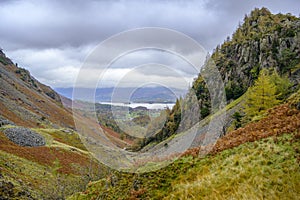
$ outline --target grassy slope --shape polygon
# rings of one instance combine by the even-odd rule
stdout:
[[[196,159],[191,157],[183,157],[164,169],[156,172],[140,175],[122,174],[114,175],[118,180],[115,186],[112,186],[111,178],[106,180],[104,179],[89,185],[87,190],[83,193],[75,195],[70,199],[133,199],[137,198],[144,199],[213,199],[296,199],[300,194],[300,169],[299,165],[300,157],[299,151],[300,141],[300,134],[292,133],[260,140],[252,143],[246,143],[235,148],[226,150],[214,156],[208,156],[203,159]],[[136,182],[137,188],[133,188]]]
[[[100,178],[105,171],[106,168],[99,164],[95,159],[91,159],[91,155],[87,151],[80,139],[79,135],[73,130],[74,126],[73,115],[72,110],[63,106],[57,94],[50,88],[40,83],[31,76],[28,71],[19,68],[10,62],[0,63],[0,115],[13,122],[18,126],[29,127],[46,138],[47,146],[43,147],[28,148],[18,146],[8,140],[2,132],[6,127],[0,127],[0,199],[30,199],[31,197],[39,199],[43,198],[47,198],[57,199],[84,189],[89,180],[96,180]],[[77,116],[90,127],[99,128],[99,124],[91,122],[89,118],[81,115]]]
[[[38,163],[15,155],[1,150],[0,153],[0,161],[1,173],[2,177],[1,179],[1,183],[6,183],[12,184],[11,191],[10,193],[8,192],[10,188],[1,186],[2,191],[0,192],[0,196],[4,198],[5,197],[9,199],[27,199],[25,195],[21,195],[26,191],[34,198],[39,199],[43,198],[47,198],[47,199],[56,197],[61,196],[58,186],[60,177],[64,177],[61,183],[61,187],[69,186],[64,190],[66,191],[65,195],[70,194],[68,190],[76,191],[85,188],[81,186],[85,183],[84,182],[79,175],[69,174],[68,175],[63,173],[59,174],[53,170],[53,165],[46,165],[43,163]],[[53,195],[57,192],[56,196]]]
[[[280,136],[261,140],[251,143],[247,143],[232,149],[226,150],[215,156],[206,158],[197,162],[195,166],[186,173],[182,175],[176,180],[172,182],[172,192],[164,199],[256,199],[296,199],[300,194],[300,176],[299,157],[299,153],[296,153],[295,149],[300,146],[299,134],[287,134]]]
[[[2,184],[0,188],[0,197],[11,199],[28,199],[27,192],[33,197],[39,199],[44,198],[49,199],[53,199],[65,196],[84,189],[89,180],[96,180],[102,177],[104,172],[105,168],[92,158],[80,141],[78,134],[75,132],[65,133],[63,129],[33,129],[46,138],[46,146],[33,148],[27,147],[21,147],[9,141],[1,131],[7,127],[1,127],[0,132],[0,181]],[[62,138],[66,140],[61,142]],[[24,191],[26,195],[24,196]]]
[[[187,155],[198,155],[199,148],[191,149],[181,158],[165,168],[158,171],[139,175],[135,174],[126,174],[117,172],[113,172],[106,178],[90,184],[85,192],[74,195],[69,199],[164,199],[263,199],[296,199],[300,194],[300,169],[299,165],[300,159],[300,111],[290,106],[294,101],[299,103],[300,91],[290,100],[291,104],[284,104],[271,109],[266,117],[260,121],[251,123],[245,127],[232,132],[219,140],[212,150],[211,154],[202,159],[193,157]]]

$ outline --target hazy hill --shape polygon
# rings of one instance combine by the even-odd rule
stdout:
[[[129,101],[137,103],[141,102],[146,103],[154,103],[171,102],[175,102],[177,97],[184,96],[186,91],[174,88],[169,89],[162,87],[144,87],[142,88],[117,88],[118,95],[118,99],[113,99],[114,88],[97,88],[95,92],[95,100],[97,102],[109,102],[114,101],[127,103]],[[80,99],[76,100],[81,100],[92,101],[94,98],[91,94],[94,94],[94,89],[86,88],[77,88],[77,90],[80,95]],[[73,88],[55,88],[56,91],[62,95],[71,99],[72,99]],[[134,91],[129,100],[127,97],[129,93],[130,95],[132,91]]]

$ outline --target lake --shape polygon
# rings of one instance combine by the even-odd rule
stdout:
[[[152,104],[148,103],[129,103],[131,104],[123,103],[107,102],[100,102],[98,103],[103,104],[117,106],[124,106],[128,107],[135,108],[140,106],[145,107],[148,109],[159,109],[161,110],[167,108],[167,107],[171,109],[175,104],[176,103],[150,103]]]

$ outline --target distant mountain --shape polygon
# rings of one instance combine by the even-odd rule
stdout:
[[[185,95],[186,91],[181,89],[173,88],[168,89],[164,87],[146,87],[135,89],[137,88],[120,88],[116,89],[111,87],[112,88],[97,88],[96,91],[95,100],[98,102],[106,102],[115,101],[120,102],[127,103],[128,101],[138,103],[154,103],[171,102],[175,102],[178,97]],[[90,101],[94,99],[93,95],[95,90],[91,88],[79,88],[75,91],[80,95],[76,95],[77,100],[81,100]],[[73,95],[73,88],[55,88],[56,92],[71,99]],[[132,95],[129,100],[128,97],[131,93]]]

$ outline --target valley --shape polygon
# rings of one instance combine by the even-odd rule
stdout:
[[[21,199],[27,200],[50,199],[88,200],[93,199],[228,199],[298,199],[300,195],[300,18],[291,14],[273,13],[267,7],[255,8],[245,16],[231,36],[206,56],[206,60],[200,71],[186,90],[170,87],[141,87],[137,89],[130,86],[123,88],[118,100],[113,99],[114,87],[92,89],[88,87],[77,88],[80,94],[78,99],[72,99],[74,88],[60,87],[53,89],[37,80],[27,69],[21,67],[5,54],[5,50],[0,49],[0,200]],[[213,74],[214,67],[218,70],[222,83]],[[125,92],[135,90],[129,101]],[[216,86],[213,90],[209,84]],[[168,73],[164,79],[170,78]]]

